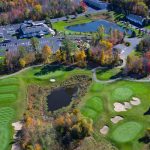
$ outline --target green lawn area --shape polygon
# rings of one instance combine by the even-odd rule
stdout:
[[[150,29],[150,25],[145,27],[146,29]]]
[[[121,70],[120,68],[115,68],[113,69],[98,69],[96,72],[97,79],[101,80],[105,80],[103,81],[108,80],[110,79],[122,71]]]
[[[69,26],[74,25],[87,23],[92,21],[92,19],[88,18],[84,16],[85,17],[79,17],[75,19],[73,19],[66,21],[60,21],[52,24],[53,28],[54,29],[55,29],[60,32],[64,32],[65,30],[65,33],[75,33],[75,32],[67,30],[66,27]]]

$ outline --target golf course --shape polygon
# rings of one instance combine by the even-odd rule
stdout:
[[[87,93],[76,107],[80,110],[83,115],[88,118],[93,120],[94,132],[97,136],[96,140],[97,139],[101,138],[106,140],[112,143],[120,150],[141,150],[143,143],[138,142],[139,139],[144,136],[145,132],[150,126],[150,115],[145,116],[143,115],[149,107],[150,92],[149,94],[150,84],[148,83],[143,83],[131,81],[124,81],[122,80],[107,84],[103,83],[96,83],[94,80],[88,89]],[[27,87],[32,84],[39,85],[42,87],[50,87],[55,83],[51,83],[50,80],[52,78],[56,80],[55,84],[59,84],[64,81],[75,75],[84,75],[88,76],[92,78],[92,74],[91,70],[85,69],[77,69],[67,70],[62,67],[56,69],[52,69],[47,70],[47,72],[42,74],[43,67],[37,67],[35,68],[31,68],[18,74],[11,77],[0,80],[0,128],[1,132],[0,139],[0,144],[4,145],[0,149],[1,150],[6,150],[10,146],[9,143],[12,142],[13,130],[11,125],[12,123],[22,119],[23,114],[26,108]],[[113,105],[116,102],[122,103],[131,101],[132,97],[138,97],[141,101],[140,105],[134,106],[126,111],[116,112]],[[105,124],[109,129],[108,134],[104,135],[100,133],[100,130]],[[116,116],[120,116],[123,118],[120,122],[116,123],[111,122],[111,118]],[[106,77],[107,79],[107,72]]]

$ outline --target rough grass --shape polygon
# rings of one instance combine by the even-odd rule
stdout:
[[[121,143],[123,143],[132,142],[137,136],[141,131],[143,127],[140,123],[134,122],[127,122],[119,126],[112,132],[112,136],[111,138],[115,141]]]
[[[83,115],[94,120],[96,120],[99,116],[103,110],[103,104],[102,100],[98,97],[93,97],[89,99],[88,99],[81,111]]]
[[[112,94],[112,99],[116,101],[121,101],[119,102],[127,101],[131,100],[131,98],[133,94],[132,90],[130,88],[126,87],[122,87],[115,89]]]

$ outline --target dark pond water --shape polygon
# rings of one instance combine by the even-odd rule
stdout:
[[[48,107],[48,111],[54,111],[61,108],[69,105],[72,100],[72,96],[73,97],[76,95],[78,88],[76,87],[72,88],[59,88],[53,91],[52,91],[50,95],[48,95],[47,99]]]
[[[96,32],[98,28],[99,27],[103,25],[105,29],[105,33],[106,33],[108,34],[111,28],[113,30],[115,29],[120,30],[118,31],[123,32],[125,31],[129,34],[133,33],[132,32],[131,30],[127,30],[122,27],[121,27],[114,23],[104,20],[96,20],[98,21],[93,21],[88,23],[75,25],[66,27],[68,30],[79,32]]]

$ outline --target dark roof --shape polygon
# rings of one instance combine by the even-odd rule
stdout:
[[[108,7],[108,3],[107,2],[103,2],[98,0],[84,0],[84,2],[89,4],[95,7],[102,9],[106,9]]]
[[[144,18],[141,16],[136,15],[132,14],[128,14],[130,15],[126,16],[127,19],[141,25],[143,25],[143,23],[145,19],[146,18]]]
[[[26,22],[22,24],[21,23],[20,29],[22,30],[23,34],[31,34],[39,32],[49,32],[49,31],[48,27],[44,26],[44,24],[35,24],[32,22],[29,23],[28,21],[26,24]]]

